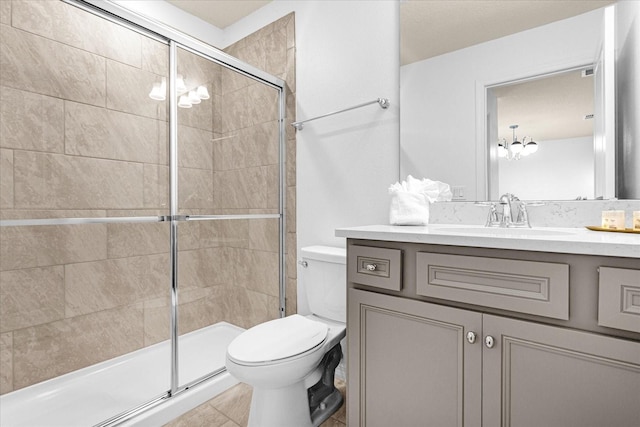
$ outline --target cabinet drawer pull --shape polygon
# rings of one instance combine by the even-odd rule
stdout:
[[[377,269],[377,265],[375,264],[367,264],[366,267],[367,270],[370,271],[375,271]]]
[[[474,344],[476,342],[476,338],[477,336],[475,332],[471,331],[470,331],[466,334],[466,338],[467,340],[470,344]]]
[[[495,344],[495,341],[493,336],[487,335],[485,338],[485,344],[487,348],[493,348]]]

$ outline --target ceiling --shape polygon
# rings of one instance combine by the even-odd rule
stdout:
[[[569,138],[586,137],[593,135],[593,119],[584,120],[585,115],[594,113],[594,79],[592,75],[582,77],[582,69],[510,85],[504,85],[491,89],[497,98],[498,108],[498,134],[500,141],[503,137],[508,141],[512,142],[512,131],[508,126],[519,125],[516,134],[520,140],[526,136],[537,141],[558,140]]]
[[[258,9],[271,2],[267,0],[166,0],[171,4],[223,30],[230,25],[249,15]]]
[[[442,54],[570,17],[614,3],[616,0],[401,0],[400,6],[401,24],[401,64],[403,65]],[[225,28],[271,2],[266,0],[166,0],[177,7],[221,29]]]
[[[612,0],[599,1],[595,0],[403,0],[401,4],[401,64],[404,65],[483,42],[495,39],[590,11],[616,2]]]

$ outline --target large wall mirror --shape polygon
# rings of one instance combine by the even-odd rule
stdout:
[[[637,198],[640,181],[634,173],[626,177],[626,198],[615,185],[622,179],[618,167],[625,159],[615,159],[629,153],[637,158],[638,149],[616,146],[614,43],[615,36],[612,1],[557,1],[557,11],[548,2],[481,1],[409,1],[401,3],[401,176],[425,177],[450,183],[460,200],[496,200],[500,194],[511,192],[526,200],[555,200]],[[450,35],[459,31],[463,26],[466,32],[459,37]],[[421,37],[437,41],[429,44],[419,42]],[[634,170],[640,166],[636,160]]]

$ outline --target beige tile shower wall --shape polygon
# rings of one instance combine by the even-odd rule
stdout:
[[[1,1],[0,6],[0,187],[0,219],[167,215],[168,211],[168,177],[166,103],[152,100],[147,96],[153,84],[167,74],[167,46],[59,1]],[[168,225],[161,224],[95,224],[91,225],[0,227],[0,394],[11,391],[144,347],[146,330],[157,328],[144,322],[152,319],[150,303],[169,295]],[[203,164],[213,164],[213,160],[199,152],[190,156]]]
[[[64,100],[2,86],[0,90],[0,130],[4,148],[29,150],[42,152],[59,153],[64,153]]]
[[[221,111],[222,119],[218,131],[225,136],[233,135],[233,138],[216,141],[214,145],[214,203],[221,213],[235,213],[239,211],[272,212],[278,207],[278,130],[276,92],[262,86],[245,80],[231,73],[222,73],[222,87],[225,109]],[[286,96],[286,199],[285,203],[287,216],[286,239],[286,314],[296,313],[296,234],[295,211],[295,132],[289,124],[295,120],[295,19],[292,13],[255,32],[226,49],[227,53],[285,80],[287,87]],[[258,236],[249,250],[236,250],[235,254],[244,270],[239,272],[239,283],[243,283],[249,291],[271,298],[277,298],[277,222],[252,222],[250,236]]]
[[[74,7],[69,7],[61,2],[51,1],[12,0],[12,26],[61,43],[75,47],[113,60],[141,68],[141,47],[142,39],[135,33],[124,27],[115,25],[96,16],[88,14],[82,10]],[[105,43],[105,39],[110,41]],[[70,23],[73,25],[64,25]]]
[[[161,80],[166,71],[167,46],[69,5],[56,1],[14,1],[3,1],[2,41],[0,87],[1,143],[3,165],[11,163],[11,174],[3,167],[2,207],[18,209],[121,209],[166,208],[167,185],[157,177],[165,178],[161,167],[167,164],[166,103],[152,100],[147,96],[153,83]]]
[[[3,40],[0,64],[2,71],[2,77],[0,83],[5,86],[16,88],[44,95],[81,102],[98,106],[104,106],[106,97],[106,76],[104,70],[108,59],[7,25],[0,25],[0,39]]]

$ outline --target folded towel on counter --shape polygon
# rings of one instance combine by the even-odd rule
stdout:
[[[452,198],[452,193],[449,185],[438,181],[434,181],[427,179],[418,180],[409,175],[406,181],[396,183],[390,186],[388,191],[391,196],[390,211],[390,225],[427,225],[429,222],[429,204],[436,201],[450,201]]]

